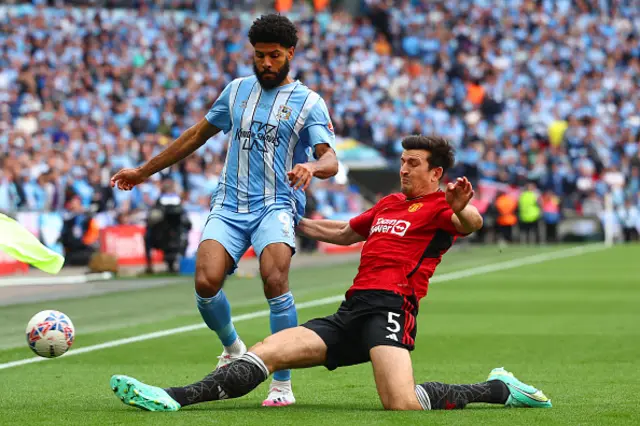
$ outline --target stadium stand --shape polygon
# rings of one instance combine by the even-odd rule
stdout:
[[[511,213],[517,222],[535,220],[546,236],[553,236],[562,217],[596,217],[600,223],[610,220],[628,240],[636,237],[640,222],[640,43],[640,13],[633,0],[587,2],[580,0],[439,1],[435,2],[365,0],[358,15],[332,9],[317,14],[308,2],[293,2],[290,13],[300,28],[301,40],[292,67],[294,75],[326,99],[340,140],[352,140],[373,148],[393,165],[399,153],[401,136],[411,133],[438,133],[449,138],[458,148],[458,164],[450,176],[467,175],[479,189],[476,204],[487,217],[487,226],[499,228]],[[253,73],[246,31],[256,13],[254,1],[220,3],[195,1],[130,3],[135,8],[118,8],[122,2],[110,1],[104,8],[78,7],[82,2],[37,1],[0,6],[0,210],[14,214],[32,212],[31,229],[43,229],[42,221],[53,224],[86,211],[97,213],[97,227],[138,222],[160,193],[160,175],[131,192],[113,191],[108,184],[109,176],[119,168],[136,165],[148,159],[202,117],[230,79]],[[177,182],[189,211],[200,214],[206,212],[222,166],[227,138],[220,134],[167,174]],[[359,188],[343,179],[313,184],[317,212],[326,216],[351,216],[365,207]],[[527,184],[536,194],[538,213],[502,210],[511,204],[496,202],[502,196],[511,197],[521,206]],[[607,219],[604,204],[609,195],[615,215]],[[42,237],[55,246],[54,234]]]

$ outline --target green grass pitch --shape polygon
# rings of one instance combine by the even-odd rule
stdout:
[[[640,414],[640,246],[623,246],[544,262],[432,284],[428,297],[422,301],[418,323],[417,349],[412,354],[416,381],[432,380],[454,383],[483,381],[493,367],[505,366],[522,380],[540,388],[553,400],[554,407],[548,410],[512,409],[482,404],[451,412],[383,412],[377,396],[369,364],[329,372],[322,368],[295,371],[293,376],[297,405],[281,409],[261,408],[260,403],[266,395],[267,383],[243,399],[190,406],[177,413],[148,413],[126,406],[114,397],[108,385],[111,374],[128,374],[153,385],[172,386],[199,380],[215,366],[222,347],[208,328],[0,370],[0,425],[116,425],[120,424],[165,425],[197,424],[240,425],[454,424],[459,425],[585,425],[638,424]],[[193,298],[193,287],[190,279],[177,279],[175,284],[153,289],[113,293],[94,297],[1,307],[0,316],[4,330],[0,344],[0,364],[32,357],[24,338],[24,328],[29,318],[41,309],[58,309],[72,317],[78,334],[72,350],[109,341],[201,322]],[[291,284],[297,303],[338,295],[346,291],[358,265],[350,264],[329,268],[297,270],[291,272]],[[564,248],[513,247],[503,251],[494,246],[455,251],[445,256],[436,276]],[[231,278],[225,288],[235,316],[267,309],[259,280]],[[237,330],[248,345],[268,335],[268,316],[237,322]],[[299,310],[299,322],[335,312],[338,303]]]

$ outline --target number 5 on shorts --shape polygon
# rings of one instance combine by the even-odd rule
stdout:
[[[390,312],[388,312],[388,321],[389,325],[386,329],[392,333],[396,333],[400,331],[401,327],[399,323],[395,318],[399,318],[401,314]]]

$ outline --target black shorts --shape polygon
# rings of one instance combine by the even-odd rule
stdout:
[[[330,371],[340,367],[354,365],[370,361],[370,351],[373,347],[382,345],[400,347],[412,351],[414,347],[416,332],[416,318],[419,311],[416,296],[402,296],[389,291],[375,290],[360,290],[353,293],[349,299],[343,302],[335,314],[322,318],[313,319],[302,325],[318,334],[328,347],[327,356],[325,365]]]

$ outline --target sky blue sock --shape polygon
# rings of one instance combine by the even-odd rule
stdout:
[[[270,323],[272,335],[273,334],[285,329],[294,327],[298,325],[297,313],[293,296],[291,292],[288,292],[280,296],[268,300],[270,308]],[[274,379],[280,381],[287,381],[291,379],[291,370],[284,370],[280,371],[276,371],[273,376]]]
[[[208,298],[204,298],[196,294],[197,307],[204,321],[211,330],[215,331],[222,343],[226,347],[230,346],[235,342],[238,337],[234,326],[231,319],[231,307],[224,293],[221,289],[215,296]]]

